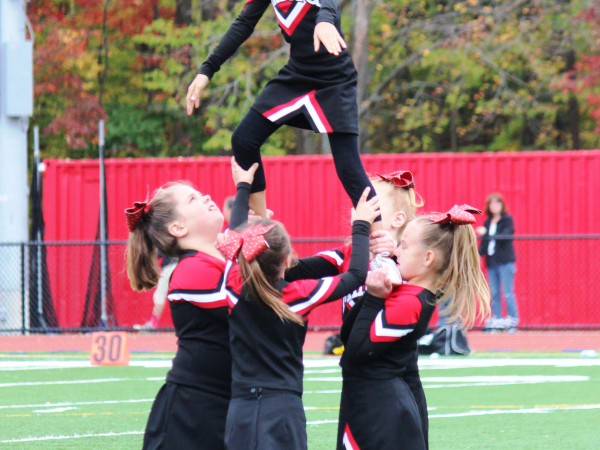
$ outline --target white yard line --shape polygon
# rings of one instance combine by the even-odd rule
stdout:
[[[542,375],[528,375],[524,376],[510,375],[500,375],[496,376],[469,376],[447,377],[421,377],[422,382],[452,383],[463,382],[542,382],[565,381],[587,381],[591,378],[589,376],[569,375],[548,376]]]
[[[567,382],[590,381],[590,376],[569,375],[553,376],[524,376],[507,375],[503,376],[474,376],[452,377],[421,377],[422,383],[445,383],[443,384],[424,384],[423,387],[428,389],[437,388],[460,387],[489,386],[527,384],[535,384],[557,382]],[[331,381],[338,382],[343,381],[343,377],[306,377],[305,381]]]
[[[307,425],[314,425],[325,424],[329,424],[338,423],[338,420],[317,420],[315,421],[311,421],[307,422]],[[2,442],[1,440],[0,442]]]
[[[530,408],[508,409],[485,410],[471,411],[460,413],[429,415],[429,418],[458,417],[503,414],[521,414],[544,413],[548,413],[556,411],[571,410],[581,410],[600,409],[600,404],[573,406],[557,407],[546,407]]]
[[[107,378],[105,379],[99,379],[77,380],[54,381],[38,382],[22,382],[4,383],[0,383],[0,387],[32,386],[45,385],[54,385],[77,384],[82,384],[97,383],[108,382],[129,381],[134,380],[129,378]]]
[[[64,435],[56,436],[30,437],[26,438],[5,440],[0,440],[0,443],[12,443],[23,442],[38,441],[53,440],[74,439],[78,438],[99,437],[124,436],[122,435],[137,435],[144,434],[144,431],[129,431],[125,432],[121,432],[117,433],[111,432],[106,433],[86,434],[80,435],[76,434],[68,436]]]
[[[63,407],[61,408],[56,408],[40,410],[34,410],[31,412],[36,413],[55,413],[62,412],[70,410],[79,409],[76,407]]]
[[[343,381],[343,378],[341,377],[307,377],[309,378],[304,378],[305,381],[332,381],[339,382]]]
[[[0,409],[32,408],[49,407],[59,407],[80,406],[91,405],[110,404],[133,403],[153,402],[154,398],[150,399],[142,399],[120,400],[98,401],[76,402],[67,402],[51,403],[39,404],[17,405],[0,405]]]
[[[165,376],[161,377],[133,378],[114,378],[98,379],[76,380],[53,381],[37,382],[22,382],[4,383],[0,383],[0,387],[10,387],[27,386],[50,385],[82,384],[96,383],[109,382],[132,381],[165,381]]]
[[[303,394],[336,394],[341,393],[341,390],[318,390],[314,391],[304,391]]]
[[[339,373],[341,372],[341,368],[335,368],[334,369],[330,369],[310,370],[306,370],[305,369],[304,374],[311,374],[330,373]]]

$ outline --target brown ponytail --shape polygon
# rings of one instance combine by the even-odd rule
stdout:
[[[168,226],[177,219],[176,203],[172,193],[175,187],[183,184],[190,185],[186,180],[167,184],[157,192],[149,205],[147,212],[143,212],[136,224],[134,230],[130,233],[127,245],[126,257],[127,273],[132,289],[136,291],[141,291],[154,288],[159,280],[160,270],[157,259],[157,249],[162,255],[177,258],[181,253],[177,239],[168,232]]]
[[[242,276],[244,280],[244,285],[255,301],[260,302],[271,309],[283,320],[288,320],[304,327],[304,322],[300,316],[290,310],[289,306],[282,301],[280,293],[275,289],[274,285],[278,280],[286,259],[292,250],[289,236],[282,224],[276,222],[275,226],[264,235],[269,247],[249,263],[240,251],[238,261]],[[269,220],[262,220],[256,223],[267,226],[275,222]],[[236,230],[240,232],[250,225],[246,224]]]
[[[426,225],[422,229],[421,240],[427,248],[437,250],[437,255],[442,256],[434,267],[439,276],[434,290],[443,292],[437,303],[453,298],[445,310],[448,316],[448,321],[452,322],[460,319],[465,327],[471,327],[478,318],[485,319],[490,313],[490,291],[480,266],[480,258],[477,248],[477,238],[471,225],[454,225],[450,223],[434,224],[426,217],[419,217],[418,221]]]

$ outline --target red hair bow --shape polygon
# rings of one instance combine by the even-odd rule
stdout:
[[[409,171],[396,171],[385,174],[375,173],[382,180],[386,181],[391,182],[397,187],[401,187],[407,189],[414,188],[415,184],[414,182],[412,173]]]
[[[475,223],[476,220],[473,214],[482,214],[482,211],[465,204],[461,205],[455,205],[446,213],[435,214],[427,216],[433,223],[439,224],[448,222],[455,225],[462,225]]]
[[[158,193],[163,188],[159,188],[152,200],[149,201],[149,189],[145,201],[141,202],[134,202],[132,207],[124,209],[125,211],[127,226],[130,232],[133,232],[138,221],[145,210],[146,206],[152,202]]]
[[[253,260],[267,248],[269,247],[264,235],[273,228],[276,224],[274,223],[267,226],[259,225],[247,227],[241,234],[232,230],[228,231],[228,235],[225,241],[216,246],[226,258],[232,260],[236,261],[240,248],[245,259],[249,262]]]

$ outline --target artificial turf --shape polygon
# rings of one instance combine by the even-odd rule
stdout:
[[[481,449],[524,450],[547,449],[600,449],[600,359],[586,360],[569,354],[524,354],[477,354],[477,361],[488,361],[499,365],[488,367],[447,368],[443,361],[456,361],[441,358],[436,366],[424,365],[421,371],[430,412],[430,450]],[[168,367],[155,367],[162,362],[167,363],[172,354],[134,354],[132,361],[148,362],[147,366],[111,367],[82,367],[16,370],[10,362],[47,361],[84,362],[88,355],[79,353],[37,354],[0,354],[0,391],[0,449],[141,449],[142,436],[152,400],[161,386]],[[341,390],[340,372],[333,363],[326,367],[306,367],[304,402],[308,426],[308,447],[312,450],[335,449],[339,392],[318,392]],[[528,384],[515,384],[509,376],[580,377],[571,382],[568,378],[554,378],[539,382],[534,379]],[[532,360],[531,365],[501,365],[509,355],[514,360]],[[559,366],[534,364],[550,358],[574,363]],[[499,377],[482,379],[483,383],[466,377]],[[508,384],[485,384],[485,380],[494,380]],[[460,361],[474,361],[473,356]]]

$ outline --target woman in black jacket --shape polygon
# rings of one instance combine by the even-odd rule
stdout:
[[[508,214],[508,210],[501,194],[495,193],[489,195],[486,201],[485,211],[487,215],[484,226],[477,229],[478,234],[482,237],[479,247],[479,254],[485,257],[492,300],[493,317],[486,324],[487,329],[506,329],[510,332],[514,332],[519,321],[516,300],[514,293],[514,277],[516,270],[515,265],[516,257],[513,243],[513,239],[494,239],[495,236],[504,237],[514,235],[514,225],[512,217]],[[505,299],[507,316],[502,318],[501,289]]]

